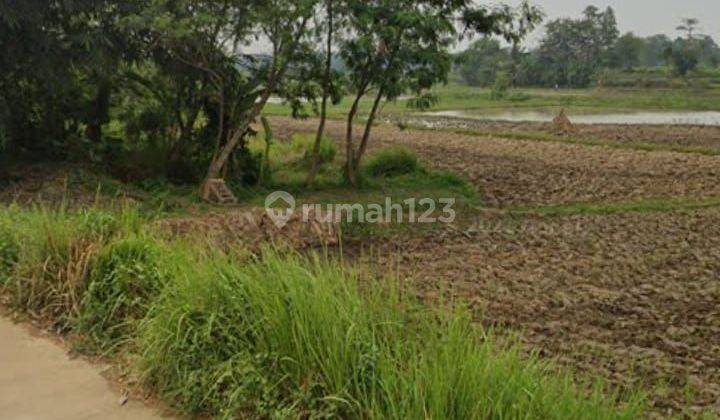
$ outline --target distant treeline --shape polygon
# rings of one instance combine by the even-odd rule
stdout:
[[[673,40],[665,34],[639,38],[632,31],[620,36],[614,11],[611,7],[603,11],[593,6],[588,6],[580,19],[557,19],[547,23],[545,35],[536,49],[524,50],[517,42],[504,47],[498,39],[486,37],[476,41],[466,50],[456,56],[455,73],[462,82],[475,86],[487,86],[506,81],[517,86],[566,87],[586,87],[590,85],[625,84],[660,85],[669,83],[668,75],[683,77],[697,73],[717,69],[720,62],[720,49],[711,36],[697,35],[699,20],[686,18],[677,29],[686,34]],[[619,75],[636,71],[640,76],[628,79]]]

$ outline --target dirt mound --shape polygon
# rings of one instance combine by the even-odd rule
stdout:
[[[564,107],[557,116],[553,120],[553,131],[557,134],[573,134],[578,132],[577,128],[574,126],[565,113]]]
[[[298,250],[319,246],[328,246],[338,244],[340,235],[340,225],[333,222],[320,222],[316,220],[313,212],[309,212],[307,219],[297,212],[290,217],[283,226],[277,225],[264,208],[258,208],[245,211],[239,211],[223,214],[213,214],[195,217],[168,219],[158,222],[157,226],[162,233],[168,234],[172,237],[189,238],[206,238],[212,245],[224,248],[231,247],[242,247],[254,252],[258,251],[263,243],[269,242],[281,247],[288,247]]]

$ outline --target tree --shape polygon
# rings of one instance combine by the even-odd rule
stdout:
[[[625,70],[633,70],[640,62],[640,55],[644,47],[644,40],[636,36],[631,32],[628,32],[618,39],[614,50],[615,56],[614,60],[619,67]]]
[[[698,38],[698,47],[700,51],[700,63],[712,67],[717,67],[720,63],[720,48],[713,39],[709,36],[703,36]]]
[[[701,49],[700,43],[696,37],[696,33],[698,29],[699,20],[695,18],[684,18],[681,25],[677,26],[677,30],[686,33],[686,38],[678,38],[666,52],[667,57],[673,64],[677,72],[683,77],[696,68],[700,61]]]
[[[357,172],[367,148],[375,118],[382,102],[394,99],[408,90],[416,95],[411,104],[418,107],[427,107],[434,101],[434,97],[426,92],[435,84],[446,81],[452,62],[452,57],[449,50],[460,34],[457,22],[462,21],[466,30],[482,34],[496,34],[505,36],[509,40],[519,35],[512,31],[514,15],[505,7],[494,9],[473,6],[472,1],[456,0],[350,0],[345,2],[345,11],[348,21],[348,36],[341,41],[342,57],[348,68],[349,89],[353,96],[353,102],[347,115],[345,175],[352,186],[358,184]],[[360,143],[355,147],[353,128],[362,98],[370,92],[374,95]],[[536,10],[528,6],[524,10]]]
[[[547,35],[540,45],[541,62],[545,69],[544,77],[546,84],[577,87],[585,87],[590,83],[600,66],[600,49],[593,26],[593,22],[586,20],[577,21],[569,19],[558,19],[547,24],[546,31]]]
[[[311,166],[306,180],[306,184],[309,188],[314,184],[317,174],[320,168],[320,151],[326,123],[328,102],[332,94],[335,93],[335,98],[338,98],[338,93],[333,82],[333,68],[332,70],[334,37],[333,36],[337,24],[335,11],[333,7],[334,0],[325,0],[326,31],[325,40],[325,65],[322,76],[322,93],[320,113],[320,119],[312,151]],[[322,25],[317,26],[322,27]]]
[[[700,52],[698,42],[694,39],[690,39],[678,38],[669,48],[666,53],[669,61],[671,62],[679,75],[684,77],[696,68],[700,60]]]
[[[540,63],[545,69],[543,77],[545,84],[578,87],[584,87],[588,86],[602,67],[611,65],[612,49],[618,36],[617,25],[613,9],[609,8],[602,12],[594,6],[589,6],[583,13],[583,19],[560,19],[549,22],[546,27],[546,36],[542,41],[540,47]]]
[[[0,75],[1,107],[13,106],[15,113],[0,112],[5,115],[0,124],[8,145],[13,145],[26,151],[64,153],[81,143],[84,136],[93,141],[94,148],[102,137],[101,126],[107,122],[111,96],[121,64],[132,62],[138,56],[136,34],[124,32],[116,25],[118,20],[142,7],[142,1],[115,2],[108,0],[79,0],[59,2],[29,0],[21,2],[3,2],[0,6],[0,42],[4,45],[0,54],[3,71]]]
[[[681,24],[676,28],[678,31],[685,32],[687,39],[694,39],[695,34],[699,27],[699,19],[695,18],[683,18]]]
[[[237,124],[231,129],[209,166],[206,177],[206,183],[221,177],[221,173],[231,155],[248,133],[250,126],[259,116],[262,110],[271,96],[278,88],[291,63],[297,60],[311,48],[307,45],[308,25],[315,8],[316,0],[274,0],[272,1],[259,1],[254,11],[254,32],[265,36],[272,46],[272,56],[269,65],[261,67],[258,72],[261,76],[262,84],[253,91],[254,101],[247,111],[243,113]],[[205,196],[206,189],[202,186],[200,195]]]
[[[468,49],[457,55],[455,60],[457,71],[460,76],[465,83],[471,86],[489,86],[494,82],[496,74],[508,65],[510,58],[509,52],[501,47],[500,42],[496,39],[488,37],[484,37],[472,43]]]
[[[673,42],[666,35],[662,34],[648,37],[643,40],[643,47],[639,53],[639,65],[646,67],[658,67],[668,65],[667,53]]]

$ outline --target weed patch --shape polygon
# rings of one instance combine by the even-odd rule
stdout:
[[[17,262],[20,251],[20,245],[18,240],[11,230],[7,227],[0,224],[0,285],[5,284],[8,280],[13,268]]]
[[[66,327],[69,319],[78,313],[79,305],[86,287],[86,281],[93,255],[101,248],[103,244],[121,230],[138,224],[138,214],[131,211],[112,213],[93,209],[76,211],[43,209],[22,210],[12,207],[0,209],[1,218],[13,227],[14,237],[22,239],[13,267],[7,276],[6,285],[16,307],[36,317],[47,319]]]
[[[131,336],[134,332],[136,323],[143,318],[151,302],[160,292],[164,284],[164,277],[161,273],[160,260],[163,251],[155,241],[145,236],[134,236],[118,240],[102,249],[93,261],[93,267],[89,277],[88,288],[84,297],[78,324],[79,331],[83,333],[91,346],[105,350],[112,348]]]
[[[366,170],[368,174],[374,177],[389,177],[410,174],[420,169],[420,163],[416,154],[409,150],[401,147],[397,147],[379,151],[379,152],[369,158],[366,166]]]

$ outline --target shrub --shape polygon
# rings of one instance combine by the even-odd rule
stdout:
[[[79,330],[86,335],[89,344],[104,349],[110,349],[129,337],[134,333],[137,321],[144,317],[151,300],[160,292],[164,283],[159,264],[161,249],[155,241],[145,236],[135,236],[122,239],[107,246],[94,258],[92,271],[89,276],[88,287],[84,297],[78,324]]]
[[[292,148],[297,152],[303,153],[302,162],[307,165],[312,164],[312,157],[315,140],[315,136],[309,135],[296,135],[293,136]],[[323,137],[321,140],[319,152],[320,164],[322,165],[333,162],[337,154],[337,149],[335,144],[330,138]]]
[[[367,171],[371,176],[380,177],[390,177],[412,173],[418,171],[420,167],[419,161],[416,155],[411,151],[404,148],[397,147],[383,150],[370,157],[366,165]]]
[[[385,285],[372,283],[334,264],[268,253],[255,263],[238,264],[221,255],[199,258],[178,257],[177,281],[167,287],[139,329],[140,371],[145,382],[186,412],[200,416],[278,418],[431,418],[464,419],[499,418],[633,418],[641,413],[634,401],[620,408],[612,396],[604,397],[602,387],[579,390],[569,377],[563,376],[532,357],[526,358],[518,347],[505,348],[496,345],[493,336],[478,329],[464,310],[430,311]]]
[[[498,100],[507,99],[510,87],[510,78],[508,74],[504,72],[499,72],[496,76],[491,91],[491,100]]]

